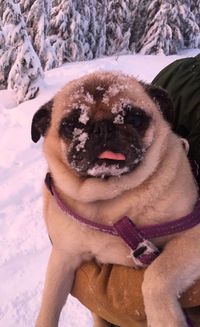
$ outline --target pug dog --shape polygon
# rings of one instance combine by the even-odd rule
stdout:
[[[54,188],[62,201],[77,215],[85,217],[92,222],[111,226],[124,216],[128,216],[138,227],[170,221],[191,213],[198,199],[198,190],[186,155],[187,142],[172,131],[173,110],[171,100],[164,90],[143,83],[130,76],[115,72],[97,72],[82,77],[69,83],[50,101],[41,107],[35,114],[32,121],[32,138],[35,143],[44,135],[43,148]],[[48,233],[52,243],[52,250],[48,265],[41,308],[35,327],[57,327],[61,310],[65,303],[72,286],[76,269],[85,261],[95,258],[97,262],[117,264],[133,267],[137,266],[126,243],[120,238],[92,228],[74,219],[60,207],[48,188],[44,185],[44,214]],[[155,246],[163,249],[160,255],[147,267],[142,288],[148,327],[187,327],[186,319],[178,301],[179,295],[200,276],[200,225],[183,232],[153,239]],[[96,320],[96,326],[106,326],[106,321]]]

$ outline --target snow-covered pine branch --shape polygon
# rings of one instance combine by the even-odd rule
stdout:
[[[47,61],[47,56],[48,48],[46,40],[48,32],[49,21],[50,17],[51,4],[52,3],[47,0],[35,0],[32,4],[29,10],[29,12],[26,18],[26,23],[28,35],[30,36],[32,43],[34,49],[38,55],[42,66],[44,68]]]
[[[146,26],[143,34],[141,38],[136,45],[136,50],[144,54],[153,54],[164,53],[165,55],[174,54],[178,52],[181,49],[188,47],[197,47],[199,38],[200,30],[200,25],[199,27],[195,20],[195,16],[191,10],[191,0],[154,0],[150,1],[147,10],[147,17]]]
[[[129,1],[125,0],[109,0],[108,3],[108,8],[106,26],[106,53],[107,55],[127,53],[129,52],[130,27],[131,24],[130,19],[130,13],[128,5]]]
[[[5,10],[2,17],[2,28],[4,35],[6,35],[4,48],[3,51],[3,55],[0,60],[0,82],[12,89],[16,92],[18,103],[34,97],[39,89],[39,85],[42,74],[42,68],[38,57],[33,48],[26,30],[26,26],[20,10],[20,6],[17,1],[9,0],[5,0]]]

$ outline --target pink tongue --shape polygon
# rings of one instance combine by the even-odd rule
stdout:
[[[123,154],[119,153],[115,153],[111,151],[105,151],[101,153],[98,157],[100,159],[104,159],[119,160],[126,160],[125,156]]]

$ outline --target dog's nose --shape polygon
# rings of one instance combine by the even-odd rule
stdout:
[[[114,128],[113,124],[110,121],[104,120],[95,123],[93,131],[94,135],[103,138],[105,140],[106,140],[110,137],[113,132]]]

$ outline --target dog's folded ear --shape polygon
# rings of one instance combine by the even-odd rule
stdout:
[[[32,141],[36,143],[40,138],[40,137],[45,135],[50,125],[52,108],[53,106],[53,99],[52,99],[40,107],[40,108],[34,115],[32,120],[31,131],[31,135]]]
[[[152,84],[148,84],[142,83],[143,86],[148,95],[152,98],[152,100],[158,104],[162,113],[164,118],[169,122],[172,127],[174,126],[175,116],[175,112],[172,100],[170,96],[167,91],[160,87],[156,86]]]

